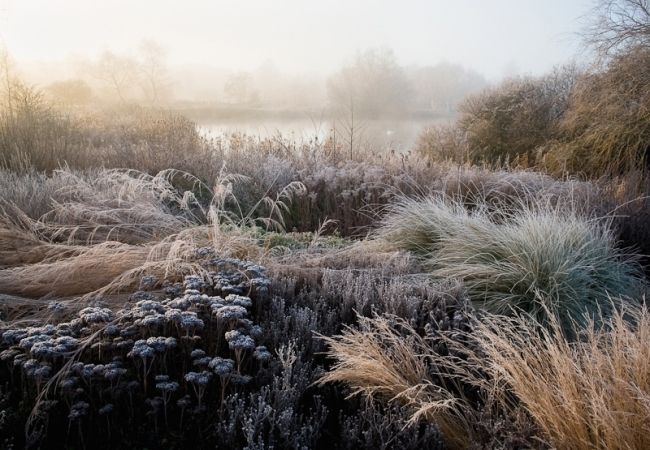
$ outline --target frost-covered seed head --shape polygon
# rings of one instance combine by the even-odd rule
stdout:
[[[150,289],[154,287],[158,281],[157,277],[153,275],[146,275],[141,278],[140,285],[140,289]]]
[[[204,322],[198,318],[196,312],[184,311],[183,310],[180,325],[181,328],[189,330],[194,329],[202,329],[204,326]]]
[[[119,377],[124,375],[127,373],[127,369],[123,368],[109,368],[111,369],[106,369],[104,373],[104,378],[108,379],[108,380],[112,381],[119,378]]]
[[[70,377],[63,379],[59,384],[59,385],[63,390],[67,390],[68,391],[73,389],[77,386],[78,378],[76,377]]]
[[[249,330],[249,334],[255,339],[259,339],[263,334],[263,330],[261,326],[257,325],[253,325]]]
[[[219,357],[215,357],[209,362],[208,366],[214,373],[221,377],[226,376],[232,372],[234,368],[234,361],[230,359],[227,359]]]
[[[206,354],[204,350],[200,349],[194,349],[191,353],[190,355],[192,359],[204,357]]]
[[[40,327],[30,327],[26,328],[27,334],[28,336],[43,335],[51,335],[55,333],[56,329],[57,328],[53,325],[51,324],[47,324]]]
[[[226,304],[233,305],[237,305],[246,308],[250,308],[252,305],[252,301],[249,297],[233,294],[227,295],[224,300]]]
[[[225,337],[229,344],[229,347],[234,350],[251,350],[255,348],[255,343],[253,339],[248,335],[244,334],[237,330],[233,330],[225,333]]]
[[[200,386],[204,386],[208,384],[213,374],[207,371],[203,371],[201,372],[188,372],[184,377],[186,381]]]
[[[87,324],[97,323],[104,322],[110,322],[113,318],[113,313],[110,309],[106,308],[94,307],[89,307],[82,309],[79,313],[79,318]]]
[[[86,415],[89,408],[89,403],[82,401],[80,401],[73,404],[71,408],[69,413],[68,418],[72,421],[78,420],[85,415]]]
[[[58,315],[63,313],[66,312],[67,308],[63,303],[56,301],[49,301],[47,307],[48,311],[53,314]]]
[[[164,382],[160,382],[156,384],[156,389],[157,389],[163,392],[174,392],[179,389],[179,384],[176,382],[170,382],[166,381]]]
[[[266,361],[270,360],[272,356],[265,346],[257,346],[252,356],[260,361]]]
[[[150,346],[149,346],[145,340],[139,340],[134,343],[132,350],[126,355],[133,358],[143,358],[141,359],[149,358],[154,356],[155,350]]]
[[[152,300],[143,300],[136,303],[136,307],[142,311],[154,311],[160,313],[164,313],[165,308],[160,302]]]
[[[82,368],[80,372],[80,375],[85,378],[89,378],[93,376],[94,372],[95,365],[91,363],[87,364],[85,364]]]
[[[214,313],[217,318],[221,320],[235,320],[244,318],[247,314],[247,310],[243,307],[238,305],[227,305],[216,309]]]
[[[209,247],[201,247],[195,250],[197,257],[201,258],[205,258],[213,256],[215,252],[213,248]]]
[[[109,414],[113,411],[114,407],[113,404],[109,403],[99,409],[98,412],[101,415],[105,415]]]
[[[185,296],[181,297],[178,297],[174,299],[169,301],[167,304],[169,307],[175,310],[185,310],[191,306],[189,299]],[[171,316],[169,320],[178,320],[180,319],[175,319]]]
[[[173,308],[171,308],[165,312],[165,319],[169,322],[174,322],[179,323],[182,319],[182,313],[181,309]],[[184,309],[187,307],[183,308]]]
[[[51,336],[44,334],[38,334],[36,335],[32,335],[24,338],[19,341],[18,346],[25,350],[30,350],[34,344],[40,342],[51,341]]]
[[[51,367],[47,365],[42,365],[34,369],[34,377],[42,379],[48,378],[50,376],[51,372]]]
[[[103,376],[105,372],[105,366],[102,364],[97,364],[93,369],[93,375],[98,376]]]
[[[163,314],[156,313],[150,314],[135,322],[137,324],[139,324],[145,327],[152,327],[159,326],[163,324],[165,320],[165,316]]]
[[[157,352],[161,353],[167,350],[176,346],[176,339],[172,337],[156,336],[158,337],[151,337],[146,340],[146,344],[151,347]]]
[[[184,287],[187,289],[200,289],[206,286],[203,280],[200,276],[196,275],[187,275],[184,279]]]
[[[12,329],[6,331],[2,334],[3,340],[6,344],[12,345],[18,342],[27,337],[27,331],[22,329]]]

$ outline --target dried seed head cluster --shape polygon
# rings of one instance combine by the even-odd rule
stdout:
[[[233,259],[226,260],[212,259],[208,267],[214,270],[207,279],[193,275],[186,276],[182,284],[166,284],[161,295],[151,290],[138,291],[130,296],[131,303],[116,312],[100,304],[83,308],[71,320],[34,327],[4,329],[1,334],[0,360],[10,372],[20,371],[24,376],[26,398],[32,397],[28,387],[33,385],[39,394],[65,400],[56,408],[63,408],[70,423],[82,421],[94,416],[117,417],[113,412],[133,414],[139,403],[147,405],[147,414],[155,419],[158,414],[164,415],[166,422],[175,407],[187,414],[204,410],[203,404],[208,396],[215,397],[218,403],[254,379],[256,370],[262,367],[258,362],[271,360],[271,353],[263,346],[256,347],[256,340],[262,337],[264,330],[251,319],[251,309],[256,301],[267,301],[270,284],[262,267]],[[142,289],[152,289],[162,284],[154,276],[144,276],[140,284]],[[48,307],[51,311],[64,311],[63,305],[51,302]],[[49,379],[56,389],[44,388]]]

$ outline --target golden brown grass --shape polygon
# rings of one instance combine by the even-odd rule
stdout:
[[[502,379],[531,415],[552,446],[559,449],[635,449],[650,448],[650,314],[647,309],[628,311],[627,318],[621,313],[615,315],[611,320],[609,329],[596,329],[592,323],[585,331],[580,342],[570,344],[560,334],[557,322],[549,329],[540,329],[521,318],[511,323],[496,319],[480,328],[479,339],[486,353],[489,370]]]
[[[55,259],[63,255],[69,255],[73,254],[75,250],[73,246],[59,245],[53,244],[40,240],[30,232],[13,225],[0,221],[0,269],[36,263],[50,259]]]
[[[445,382],[434,384],[432,373],[452,382],[459,381],[480,389],[482,401],[494,398],[501,415],[513,418],[522,407],[533,421],[547,446],[559,449],[635,449],[650,448],[650,312],[644,308],[616,313],[604,328],[596,328],[592,320],[576,342],[570,342],[563,336],[557,319],[545,328],[527,318],[507,318],[500,316],[486,316],[468,338],[474,345],[466,345],[468,341],[447,339],[454,356],[440,356],[408,325],[391,317],[361,318],[359,329],[347,329],[341,336],[325,339],[330,346],[329,355],[337,361],[331,370],[319,382],[342,382],[352,387],[352,394],[376,395],[411,406],[414,420],[421,418],[437,423],[451,447],[466,447],[472,438],[481,406],[457,397]]]
[[[17,265],[0,270],[0,292],[34,298],[46,296],[62,297],[83,296],[87,298],[136,288],[143,275],[153,275],[161,279],[178,279],[183,275],[203,271],[194,250],[201,247],[213,247],[220,256],[247,257],[259,260],[263,250],[256,246],[254,240],[243,231],[223,232],[213,226],[195,226],[157,242],[144,245],[133,245],[110,241],[86,246],[54,244],[31,239],[32,247],[28,254],[32,263],[25,258]],[[0,254],[12,255],[11,249]]]
[[[367,396],[377,396],[413,407],[412,422],[417,422],[421,418],[435,423],[440,429],[447,444],[454,448],[465,448],[472,442],[470,419],[463,400],[453,395],[449,390],[435,384],[430,378],[427,365],[428,354],[430,350],[425,340],[419,336],[404,324],[406,334],[399,333],[388,319],[379,317],[373,319],[360,317],[359,329],[347,328],[343,334],[334,338],[321,336],[330,348],[329,353],[337,362],[319,381],[321,385],[330,382],[343,382],[352,388],[351,396],[359,394]]]

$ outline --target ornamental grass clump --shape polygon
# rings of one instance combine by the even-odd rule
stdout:
[[[351,396],[359,394],[390,404],[401,405],[409,410],[412,424],[421,419],[437,425],[448,448],[467,448],[472,445],[485,444],[485,448],[518,448],[595,449],[641,449],[650,446],[650,313],[645,306],[616,311],[610,317],[588,318],[579,340],[571,341],[567,339],[557,316],[551,315],[547,323],[542,324],[528,317],[509,317],[487,314],[471,322],[471,329],[445,333],[417,330],[402,319],[386,315],[360,319],[359,326],[345,329],[341,335],[324,339],[329,345],[329,355],[335,362],[330,371],[322,376],[320,383],[339,382],[351,387]],[[490,444],[483,441],[491,425],[498,430]],[[445,343],[446,352],[439,351],[439,342]]]
[[[650,447],[650,334],[650,313],[646,306],[613,313],[611,318],[600,318],[605,327],[598,325],[590,317],[578,342],[568,342],[563,335],[559,322],[554,319],[544,329],[537,323],[523,318],[507,319],[497,317],[485,321],[476,329],[476,336],[483,351],[484,365],[493,378],[501,380],[503,388],[516,397],[531,417],[550,447],[560,449],[641,449]]]
[[[590,219],[583,217],[570,208],[538,202],[496,212],[484,204],[479,203],[470,208],[442,195],[417,199],[403,199],[389,209],[376,234],[378,241],[390,248],[410,251],[418,256],[436,280],[457,279],[462,281],[471,300],[477,305],[494,313],[505,314],[524,312],[544,323],[549,312],[558,313],[564,330],[570,333],[574,322],[584,326],[586,317],[608,316],[613,308],[643,291],[645,283],[636,257],[618,248],[608,220]]]

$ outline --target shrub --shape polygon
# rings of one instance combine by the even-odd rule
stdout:
[[[453,161],[462,164],[468,163],[472,161],[465,137],[465,133],[455,124],[426,127],[420,134],[415,145],[415,152],[420,155],[425,157],[431,161]]]
[[[533,167],[537,162],[537,149],[556,137],[558,124],[567,108],[569,97],[574,85],[577,71],[573,65],[556,69],[548,75],[538,78],[520,78],[508,80],[498,86],[467,98],[461,106],[457,126],[466,138],[470,161],[474,163],[487,163],[492,165],[505,164],[512,161],[525,167]]]
[[[66,160],[75,165],[82,165],[85,158],[83,154],[79,152],[78,143],[79,127],[71,117],[52,108],[45,100],[40,92],[19,82],[15,82],[7,98],[0,98],[0,167],[18,171],[26,171],[33,167],[42,170],[53,170]]]
[[[550,146],[544,164],[549,170],[557,172],[581,173],[591,177],[606,175],[621,175],[630,170],[647,167],[650,147],[650,77],[647,72],[650,65],[650,51],[643,45],[615,57],[602,69],[593,71],[579,77],[569,102],[569,107],[560,124],[559,142]]]

